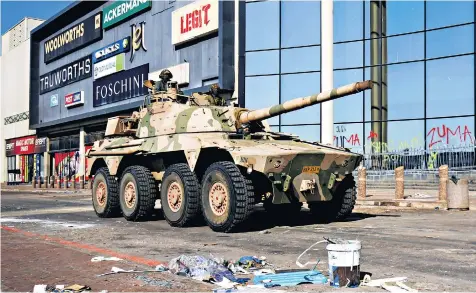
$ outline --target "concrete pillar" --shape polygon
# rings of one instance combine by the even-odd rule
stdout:
[[[358,198],[361,199],[365,199],[366,197],[366,175],[367,177],[366,169],[367,168],[363,167],[358,170]]]
[[[469,194],[468,179],[459,179],[456,183],[451,180],[448,181],[447,204],[447,208],[450,210],[469,210]]]
[[[395,188],[395,199],[403,199],[404,197],[404,167],[402,166],[395,168],[395,179],[396,183]]]
[[[376,134],[376,136],[372,138],[372,142],[379,142],[382,136],[381,129],[381,122],[382,118],[381,113],[380,84],[380,60],[379,47],[380,25],[379,18],[380,5],[379,1],[371,1],[370,4],[370,50],[371,78],[373,85],[371,91],[371,105],[369,105],[371,110],[371,122],[372,120],[371,128],[372,132]],[[374,152],[375,148],[373,148]]]
[[[439,167],[439,200],[444,201],[448,200],[447,199],[447,194],[448,176],[449,176],[448,171],[448,166],[446,165],[444,165]]]
[[[321,3],[321,60],[321,86],[322,92],[330,90],[334,88],[333,79],[333,0],[322,0]],[[321,139],[322,143],[332,145],[334,140],[333,109],[333,101],[328,101],[321,104],[322,109],[321,126],[322,133],[321,134]]]

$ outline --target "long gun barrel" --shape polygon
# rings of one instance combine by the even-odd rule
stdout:
[[[294,99],[271,107],[249,111],[244,111],[240,113],[238,118],[241,123],[247,123],[253,121],[264,120],[281,114],[300,109],[345,96],[355,94],[367,89],[371,89],[372,85],[372,81],[368,80],[367,81],[357,82],[340,87],[318,94]]]

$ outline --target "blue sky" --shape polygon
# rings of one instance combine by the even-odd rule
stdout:
[[[0,4],[1,6],[1,33],[2,35],[16,24],[25,17],[29,17],[38,18],[46,20],[73,2],[74,1],[4,1],[2,0]],[[1,51],[1,43],[0,45],[0,53]]]

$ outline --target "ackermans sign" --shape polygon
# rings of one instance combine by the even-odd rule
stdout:
[[[39,138],[35,136],[28,136],[25,137],[7,140],[5,145],[6,151],[6,156],[21,155],[46,152],[47,148],[47,137]]]
[[[140,12],[144,12],[146,9],[150,8],[152,4],[152,0],[131,0],[127,1],[117,1],[112,4],[108,6],[103,8],[103,17],[104,15],[103,23],[103,27],[106,29],[118,24],[136,14]]]
[[[219,5],[218,0],[202,0],[190,4],[172,12],[172,44],[175,45],[210,34],[214,32],[218,31],[219,19],[218,10],[219,12]]]
[[[98,13],[72,26],[44,42],[44,62],[48,63],[96,41],[102,39],[102,32],[101,13]]]

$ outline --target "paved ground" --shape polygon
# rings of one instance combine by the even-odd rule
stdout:
[[[373,279],[403,276],[409,277],[409,286],[422,291],[473,291],[476,286],[476,210],[464,212],[368,209],[359,209],[346,221],[329,224],[315,224],[307,212],[303,211],[299,219],[292,221],[284,217],[278,222],[270,221],[264,212],[258,209],[250,220],[249,230],[231,234],[215,233],[205,226],[182,229],[170,227],[163,219],[159,209],[152,220],[140,223],[128,222],[124,218],[98,219],[92,210],[89,197],[76,194],[32,194],[3,191],[1,196],[2,226],[1,253],[2,291],[23,291],[32,290],[34,284],[87,284],[94,291],[106,290],[113,291],[211,291],[215,286],[205,283],[164,273],[133,274],[102,277],[96,275],[109,271],[113,265],[126,269],[149,269],[158,263],[166,262],[180,254],[214,256],[235,260],[244,255],[266,256],[269,262],[282,269],[297,268],[296,257],[309,246],[325,237],[362,240],[361,270],[371,273]],[[311,261],[320,258],[318,269],[327,274],[327,254],[323,245],[312,251],[303,259]],[[120,262],[91,263],[90,258],[97,255],[116,255],[126,260]],[[328,291],[332,289],[325,285],[301,285],[285,290],[296,291]],[[347,291],[381,291],[373,288],[358,288]],[[269,230],[270,234],[259,234],[264,229]]]

